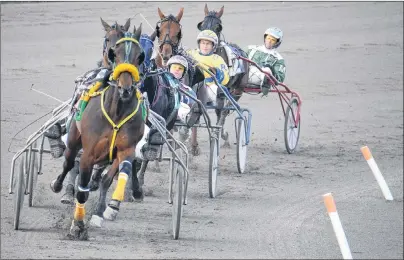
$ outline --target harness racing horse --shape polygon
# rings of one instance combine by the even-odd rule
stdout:
[[[103,47],[103,58],[98,61],[98,68],[89,71],[76,79],[76,83],[80,83],[80,87],[76,88],[73,97],[73,103],[76,103],[80,97],[84,86],[91,86],[92,81],[103,77],[101,73],[107,69],[111,69],[112,64],[107,55],[109,49],[114,46],[118,39],[122,38],[124,34],[130,27],[130,18],[126,21],[125,25],[118,25],[116,22],[111,26],[101,18],[100,19],[105,32]],[[48,139],[51,146],[51,150],[55,150],[52,154],[56,158],[61,157],[66,147],[60,137],[66,133],[71,117],[68,119],[63,119],[50,128],[45,134]],[[79,172],[79,164],[81,153],[80,151],[74,160],[76,160],[74,168],[68,173],[67,183],[65,191],[61,198],[61,202],[64,204],[74,204],[75,186],[75,182]],[[93,172],[101,174],[104,169],[95,165]]]
[[[229,82],[226,87],[228,88],[231,95],[237,101],[241,98],[242,94],[248,83],[248,71],[249,67],[247,62],[235,59],[233,61],[229,55],[231,50],[226,51],[226,47],[220,43],[225,43],[220,37],[223,28],[222,25],[221,17],[224,11],[224,5],[219,12],[209,11],[206,3],[204,9],[205,15],[204,20],[198,23],[197,27],[200,31],[205,30],[211,30],[215,32],[219,40],[219,46],[216,48],[215,53],[222,57],[228,66],[230,71],[233,70],[230,74]],[[229,110],[215,110],[218,117],[218,124],[224,127],[226,117],[229,113]],[[245,53],[240,47],[233,43],[226,43],[235,52],[242,56],[248,58]],[[222,137],[225,141],[224,146],[229,147],[230,145],[228,139],[228,133],[224,132],[224,128],[222,128]],[[218,94],[219,98],[217,99],[218,103],[222,102],[222,104],[218,104],[218,106],[223,106],[224,98],[224,94],[218,90]],[[241,67],[241,71],[234,72]]]
[[[164,70],[160,70],[152,72],[148,71],[139,84],[142,93],[147,93],[149,108],[166,120],[166,129],[169,131],[173,129],[178,113],[180,94],[177,88],[172,88],[176,83],[176,79],[168,72]],[[146,123],[150,130],[148,137],[149,141],[146,145],[150,146],[150,151],[154,151],[153,156],[146,156],[144,160],[136,159],[132,162],[133,166],[132,171],[132,182],[130,183],[132,187],[132,199],[138,202],[143,201],[144,196],[142,187],[144,183],[144,176],[147,165],[150,160],[154,160],[157,156],[164,143],[164,141],[159,132],[155,130],[148,120]],[[110,220],[114,220],[119,212],[120,204],[110,200],[107,207],[105,202],[107,190],[111,184],[111,177],[107,178],[104,176],[102,181],[99,201],[94,215],[92,216],[90,224],[96,227],[102,227],[104,219]],[[92,184],[92,191],[98,189],[99,184],[97,183],[101,177],[101,172],[98,172],[99,176],[93,175]],[[141,44],[145,53],[150,53],[153,49],[153,45]],[[146,58],[142,65],[148,62]],[[133,177],[138,175],[138,179]]]
[[[106,33],[104,37],[103,50],[103,57],[101,65],[105,68],[107,68],[111,69],[112,67],[112,61],[109,59],[108,54],[112,47],[115,46],[116,42],[123,37],[124,33],[127,32],[130,26],[130,18],[128,18],[124,26],[120,25],[119,26],[117,22],[111,26],[107,23],[101,18],[100,19]]]
[[[130,24],[130,17],[127,21],[124,26],[120,25],[116,23],[111,26],[101,19],[102,24],[106,32],[104,39],[103,50],[103,54],[102,67],[111,69],[113,63],[109,57],[109,52],[118,40],[122,38],[124,33],[128,31]],[[154,42],[157,34],[156,30],[149,36],[146,34],[141,34],[139,42],[143,49],[147,48],[148,52],[145,52],[145,58],[144,63],[141,64],[139,69],[141,74],[145,73],[146,69],[150,67],[150,62],[153,50],[150,46],[154,47]]]
[[[103,52],[103,59],[99,62],[102,67],[94,70],[93,76],[90,76],[89,80],[91,80],[103,69],[112,69],[113,62],[108,57],[109,51],[115,46],[116,42],[124,36],[124,33],[128,31],[130,24],[130,18],[126,21],[125,25],[120,25],[116,23],[111,26],[101,18],[100,19],[106,33],[104,37]],[[139,70],[140,76],[144,75],[150,66],[150,61],[153,50],[153,43],[156,37],[156,32],[153,32],[151,36],[143,33],[140,37],[140,44],[145,52],[145,61],[140,65]],[[75,167],[68,174],[66,189],[60,201],[65,204],[74,204],[75,187],[75,181],[79,172],[79,166],[80,152],[77,156],[77,161]],[[89,186],[94,186],[91,190],[97,190],[101,177],[102,172],[105,170],[106,166],[95,165],[93,169],[93,180]],[[81,93],[77,93],[76,98],[79,98]]]
[[[155,30],[157,34],[159,46],[159,53],[155,59],[155,66],[162,69],[170,58],[178,53],[178,49],[182,36],[182,27],[180,21],[183,15],[184,8],[181,8],[179,12],[175,17],[171,14],[166,17],[158,7],[158,12],[160,19],[156,24],[156,28]]]
[[[144,61],[144,54],[139,42],[141,31],[141,24],[138,29],[134,28],[134,33],[125,33],[124,37],[117,41],[115,46],[109,54],[115,64],[113,72],[110,77],[111,81],[106,84],[106,80],[97,82],[102,90],[93,93],[83,114],[81,121],[72,120],[67,142],[67,147],[64,154],[65,159],[62,172],[57,178],[51,182],[51,189],[56,193],[61,191],[66,174],[72,169],[78,151],[83,147],[83,153],[81,157],[78,184],[78,191],[76,195],[76,203],[72,225],[68,237],[84,240],[88,239],[87,227],[84,223],[85,213],[85,203],[88,199],[90,189],[88,185],[90,181],[92,169],[95,164],[103,165],[112,161],[112,165],[105,177],[112,182],[115,172],[119,169],[118,183],[112,197],[118,205],[123,199],[126,182],[133,169],[132,164],[135,157],[135,148],[137,144],[143,137],[147,113],[140,92],[135,86],[139,81],[138,67]],[[137,180],[137,175],[131,177]]]

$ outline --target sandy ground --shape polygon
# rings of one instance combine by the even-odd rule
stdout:
[[[74,209],[60,203],[60,194],[53,194],[48,185],[61,171],[62,159],[44,158],[44,174],[39,177],[34,207],[29,209],[25,198],[19,231],[13,231],[13,195],[7,194],[12,155],[22,147],[25,139],[44,123],[44,118],[17,135],[9,152],[8,147],[13,136],[30,122],[57,106],[58,102],[29,90],[32,83],[39,89],[64,100],[72,94],[75,77],[94,67],[101,54],[103,32],[99,17],[111,23],[116,20],[120,23],[140,12],[154,25],[158,21],[157,6],[166,14],[177,14],[180,7],[186,8],[182,21],[185,46],[194,47],[197,33],[196,24],[202,20],[204,3],[61,3],[1,4],[1,258],[297,258],[342,258],[341,253],[322,199],[323,193],[332,192],[354,258],[403,258],[403,4],[398,2],[346,3],[342,2],[282,3],[225,3],[223,26],[226,39],[242,46],[261,44],[262,34],[268,26],[280,26],[286,34],[280,50],[287,63],[286,84],[301,95],[303,101],[301,134],[298,153],[286,154],[283,138],[284,119],[278,98],[275,94],[266,98],[244,95],[240,103],[253,112],[251,144],[248,151],[248,170],[243,176],[237,173],[235,146],[221,151],[219,193],[216,199],[208,199],[208,146],[206,130],[201,132],[202,155],[192,159],[188,204],[184,210],[179,240],[173,240],[171,234],[171,206],[166,203],[168,187],[168,173],[151,167],[147,174],[146,184],[152,192],[142,204],[124,203],[117,221],[106,223],[103,229],[91,229],[89,242],[64,240]],[[395,199],[387,203],[359,149],[363,145],[369,145]],[[236,140],[231,116],[226,127],[231,130],[231,144]],[[92,193],[87,207],[89,213],[97,195]],[[218,10],[223,4],[209,3],[210,8]],[[142,20],[138,15],[131,23],[138,25]],[[151,32],[143,20],[144,31]]]

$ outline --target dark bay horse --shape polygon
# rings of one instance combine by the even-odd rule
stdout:
[[[178,108],[180,97],[179,91],[172,87],[171,81],[175,81],[171,74],[164,70],[150,71],[147,64],[150,64],[151,53],[153,49],[154,45],[151,37],[143,34],[139,40],[145,54],[145,59],[142,65],[145,69],[145,73],[138,84],[139,88],[142,93],[147,93],[149,108],[161,116],[166,120],[166,129],[170,131],[173,127],[178,113]],[[103,219],[114,220],[119,212],[120,204],[112,200],[106,205],[106,192],[109,188],[111,184],[111,178],[104,176],[101,183],[100,198],[96,210],[91,219],[91,225],[98,227],[102,227]],[[132,198],[136,201],[143,201],[143,191],[142,186],[144,182],[144,174],[149,160],[142,160],[136,159],[132,162],[132,180],[131,184],[132,188]],[[155,149],[159,149],[163,143],[160,133],[153,128],[149,121],[146,121],[146,124],[150,129],[148,136],[150,140],[148,144],[151,144]],[[102,170],[94,174],[90,186],[92,191],[97,190],[100,185]],[[139,180],[135,177],[144,162],[143,170],[140,174]],[[104,165],[103,169],[107,168]]]
[[[123,37],[124,33],[127,32],[130,26],[130,18],[126,21],[125,25],[120,25],[116,22],[112,26],[108,25],[101,17],[102,24],[106,33],[105,38],[104,36],[103,53],[102,66],[106,68],[112,69],[112,65],[113,63],[109,57],[109,53],[112,47],[115,46],[116,42]],[[154,42],[157,35],[157,31],[155,31],[149,36],[146,34],[141,34],[139,42],[143,50],[147,49],[144,54],[145,54],[145,62],[141,64],[139,69],[141,74],[144,74],[150,66],[150,62],[153,51],[153,48],[149,48],[154,46]]]
[[[74,160],[79,150],[83,147],[83,154],[81,155],[78,185],[78,191],[76,195],[76,205],[72,224],[69,235],[73,238],[88,239],[87,228],[84,222],[85,212],[85,203],[88,199],[90,190],[88,186],[94,164],[104,164],[112,161],[112,165],[105,177],[112,183],[114,174],[119,168],[119,176],[117,186],[111,198],[118,204],[122,201],[128,176],[132,173],[132,163],[135,157],[135,148],[137,144],[143,137],[147,113],[140,93],[136,86],[139,81],[138,67],[144,61],[144,53],[139,43],[141,32],[141,24],[138,29],[134,28],[134,33],[125,33],[124,37],[117,41],[115,46],[109,52],[109,56],[113,59],[115,66],[111,76],[111,81],[106,84],[106,80],[101,82],[103,90],[91,98],[83,114],[82,120],[78,123],[74,120],[71,124],[66,149],[64,154],[65,160],[63,166],[63,171],[51,184],[51,189],[55,192],[61,192],[66,174],[74,167]],[[131,178],[138,179],[136,175]]]
[[[121,25],[116,22],[114,24],[110,25],[101,18],[100,18],[103,27],[105,31],[104,42],[102,51],[103,57],[100,61],[99,66],[107,69],[112,70],[113,63],[108,57],[108,53],[115,45],[118,40],[121,39],[128,30],[130,26],[130,18],[126,21],[125,25]],[[156,36],[156,32],[153,32],[151,36],[145,34],[141,34],[139,42],[144,51],[145,57],[145,61],[140,65],[139,70],[140,76],[144,75],[150,66],[150,60],[152,55],[154,43]],[[75,180],[78,174],[78,167],[77,167],[71,171],[70,170],[66,191],[62,197],[61,202],[67,204],[74,204],[75,187]],[[95,165],[93,169],[93,177],[95,182],[90,183],[97,187],[92,188],[94,189],[98,189],[98,184],[101,179],[101,173],[105,170],[106,166]],[[101,68],[98,68],[94,70],[96,74]],[[77,93],[76,99],[79,98],[81,93]],[[63,121],[61,124],[65,123]],[[77,157],[81,156],[79,154]]]
[[[207,4],[205,4],[204,12],[205,14],[204,20],[197,24],[197,28],[201,31],[206,29],[211,30],[215,32],[219,40],[219,46],[214,52],[223,58],[226,63],[231,70],[230,61],[224,46],[220,46],[220,42],[225,42],[221,37],[221,33],[223,28],[221,19],[220,19],[223,14],[224,10],[224,5],[219,12],[213,11],[208,10]],[[237,101],[241,98],[244,90],[247,86],[248,82],[248,74],[249,64],[245,61],[238,60],[243,63],[242,64],[244,71],[240,73],[234,75],[230,75],[230,79],[227,85],[233,98]],[[215,111],[218,116],[218,125],[224,126],[226,117],[229,113],[229,110],[224,110],[219,113],[219,111]],[[248,57],[240,47],[233,43],[227,43],[233,50],[237,52],[242,56]],[[228,132],[222,132],[222,136],[225,141],[225,146],[229,147],[230,145],[228,141]],[[218,99],[218,102],[222,102],[224,101],[224,96]]]
[[[112,25],[111,26],[107,23],[101,18],[100,19],[105,31],[104,41],[103,46],[103,53],[102,66],[106,68],[112,68],[112,63],[108,56],[109,51],[116,43],[119,39],[123,37],[124,33],[127,32],[130,26],[130,18],[128,18],[125,24],[126,25],[120,25],[116,22]]]

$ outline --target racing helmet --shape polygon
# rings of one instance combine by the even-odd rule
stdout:
[[[283,31],[280,29],[276,27],[269,27],[264,33],[264,41],[268,34],[278,39],[277,43],[273,46],[274,49],[279,47],[281,45],[283,38]]]
[[[218,38],[216,34],[216,33],[211,30],[204,30],[200,32],[197,37],[197,43],[199,48],[199,44],[200,40],[207,40],[212,42],[213,44],[213,50],[215,50],[218,44]]]
[[[171,65],[174,64],[179,64],[183,66],[184,68],[184,72],[181,78],[182,79],[187,72],[188,70],[188,61],[183,57],[179,55],[175,55],[170,58],[167,63],[167,66],[170,70]]]

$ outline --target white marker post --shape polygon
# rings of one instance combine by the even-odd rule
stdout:
[[[323,195],[324,201],[324,203],[326,207],[333,226],[334,231],[337,238],[340,249],[343,256],[343,259],[353,259],[351,253],[348,242],[345,235],[336,207],[333,197],[331,193],[328,193]]]
[[[373,173],[379,185],[386,200],[392,201],[393,197],[386,182],[379,169],[371,153],[369,147],[365,146],[361,148],[362,153]]]

